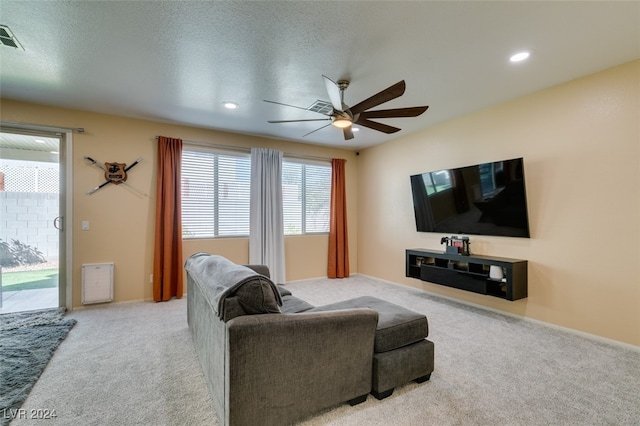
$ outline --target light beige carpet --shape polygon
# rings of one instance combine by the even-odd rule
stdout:
[[[411,383],[397,389],[391,397],[381,401],[369,396],[366,402],[354,407],[344,404],[305,420],[304,425],[637,425],[640,417],[640,352],[606,344],[555,329],[442,299],[421,291],[361,276],[338,280],[318,279],[287,284],[294,294],[316,305],[367,295],[382,298],[428,315],[431,338],[435,344],[435,369],[430,381],[420,384]],[[161,303],[132,303],[107,305],[76,311],[69,315],[78,321],[55,354],[22,408],[28,414],[30,410],[43,409],[55,410],[57,416],[54,422],[17,419],[11,425],[45,424],[68,425],[219,425],[207,392],[186,323],[186,303],[184,299]]]

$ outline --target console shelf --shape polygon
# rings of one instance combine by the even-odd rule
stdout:
[[[406,276],[438,284],[473,292],[502,298],[512,301],[527,297],[527,261],[515,259],[477,255],[465,256],[421,249],[408,249],[406,253]],[[498,274],[489,274],[492,269]]]

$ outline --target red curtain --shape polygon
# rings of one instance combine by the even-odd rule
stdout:
[[[329,245],[328,274],[328,278],[343,278],[350,276],[349,267],[348,242],[345,182],[345,166],[346,160],[342,159],[332,159],[332,172],[331,195],[330,218]]]
[[[153,277],[153,297],[156,302],[169,300],[174,297],[181,298],[183,293],[182,246],[181,211],[181,162],[182,140],[160,136],[158,136],[158,168],[156,202],[155,237]]]

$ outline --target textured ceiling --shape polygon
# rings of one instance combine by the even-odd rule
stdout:
[[[47,152],[57,152],[59,149],[59,139],[55,138],[40,136],[36,136],[24,134],[10,133],[0,132],[0,148],[3,152],[1,158],[6,158],[5,151],[12,150],[38,151]]]
[[[640,2],[541,2],[533,1],[493,2],[404,2],[394,1],[288,2],[68,1],[0,1],[0,24],[10,27],[24,49],[1,47],[0,92],[5,98],[317,144],[360,149],[420,130],[428,126],[640,57]],[[364,128],[350,141],[343,141],[342,132],[332,126],[302,137],[324,123],[268,124],[267,120],[322,118],[318,113],[262,102],[266,99],[307,108],[318,99],[329,101],[321,75],[352,81],[344,100],[351,106],[404,78],[408,89],[403,96],[380,106],[384,109],[429,104],[429,110],[419,117],[378,120],[404,129],[392,136]],[[526,63],[510,64],[507,57],[521,49],[534,51]],[[235,111],[224,110],[222,101],[235,101],[241,106]]]

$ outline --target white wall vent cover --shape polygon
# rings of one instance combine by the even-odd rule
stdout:
[[[329,102],[324,101],[320,100],[315,101],[310,107],[306,108],[310,111],[312,111],[327,115],[331,115],[333,112],[333,105]]]
[[[109,263],[82,264],[82,304],[88,304],[109,302],[113,301],[114,265],[114,262]]]
[[[24,49],[12,32],[8,27],[4,25],[0,25],[0,45],[24,50]]]

